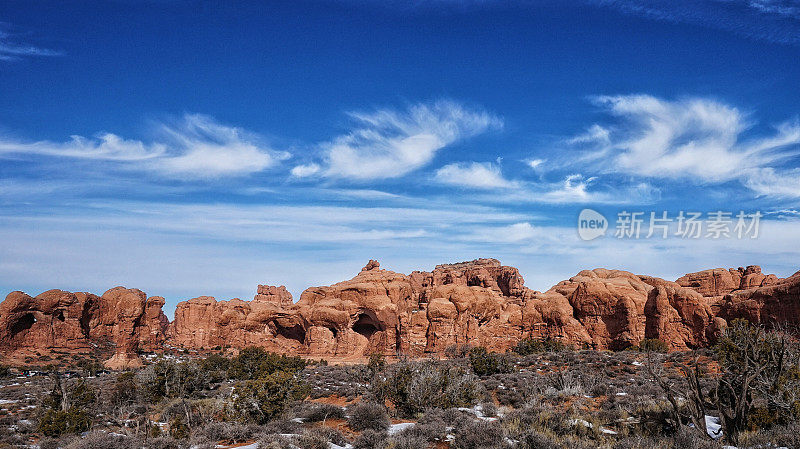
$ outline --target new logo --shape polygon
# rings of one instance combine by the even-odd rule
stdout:
[[[579,237],[583,240],[588,241],[604,235],[608,227],[608,222],[604,216],[598,212],[591,209],[583,209],[578,216],[578,231]]]

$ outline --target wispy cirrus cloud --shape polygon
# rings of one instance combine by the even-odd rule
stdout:
[[[502,173],[499,165],[491,163],[470,162],[468,163],[455,163],[446,165],[436,170],[435,175],[435,180],[440,183],[448,185],[481,189],[506,189],[518,187],[518,183],[509,180],[504,177]]]
[[[297,166],[292,170],[292,174],[298,177],[321,175],[328,178],[337,178],[358,181],[398,178],[429,164],[439,150],[460,140],[503,126],[502,119],[483,110],[468,107],[453,101],[442,100],[431,103],[420,103],[409,106],[406,110],[382,109],[371,112],[355,112],[349,114],[356,124],[354,129],[321,145],[322,152],[321,161]]]
[[[800,3],[796,0],[587,0],[588,3],[603,7],[613,8],[624,13],[661,21],[692,24],[727,31],[750,38],[778,43],[796,45],[800,45]]]
[[[4,30],[8,28],[7,24],[0,23],[0,61],[14,61],[29,57],[46,57],[61,56],[65,53],[59,51],[40,47],[20,41],[18,37]]]
[[[242,176],[262,171],[289,157],[289,153],[273,150],[262,142],[260,137],[241,128],[224,125],[205,115],[187,114],[182,119],[169,123],[160,123],[156,130],[157,138],[149,142],[124,138],[112,133],[101,133],[93,138],[74,136],[64,142],[42,141],[28,142],[18,139],[0,138],[0,158],[39,158],[43,157],[95,161],[103,163],[113,163],[119,169],[152,173],[162,177],[185,179],[203,179],[227,176]]]
[[[800,196],[799,177],[796,171],[781,169],[782,163],[800,154],[800,122],[792,120],[779,124],[768,135],[752,136],[753,123],[749,115],[725,103],[705,98],[693,98],[671,101],[647,95],[598,96],[595,101],[617,120],[612,126],[592,125],[586,133],[568,140],[569,144],[576,145],[584,149],[577,163],[593,167],[603,173],[615,173],[660,180],[686,180],[698,184],[721,183],[737,180],[758,194],[778,196]]]
[[[796,0],[573,0],[564,2],[581,5],[587,4],[615,10],[626,14],[664,22],[691,24],[707,28],[729,32],[752,39],[790,45],[800,45],[800,2]],[[391,8],[400,11],[424,11],[432,9],[445,9],[459,11],[468,11],[476,9],[505,8],[513,7],[527,9],[540,7],[552,3],[540,0],[523,0],[512,2],[501,0],[433,0],[426,2],[412,2],[381,0],[346,0],[356,3],[369,3]]]

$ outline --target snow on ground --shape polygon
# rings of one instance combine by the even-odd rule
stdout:
[[[722,437],[721,421],[719,417],[709,416],[711,415],[705,415],[705,422],[708,435],[715,439]]]
[[[585,420],[581,419],[574,419],[570,420],[570,425],[581,425],[588,428],[594,428],[593,424]],[[619,433],[613,430],[605,428],[601,426],[599,429],[601,433],[611,435],[616,435]]]
[[[466,412],[472,414],[477,418],[481,420],[488,421],[495,421],[499,418],[495,417],[488,417],[484,415],[482,405],[477,405],[471,408],[462,407],[457,409]]]
[[[408,423],[403,423],[393,424],[389,426],[388,433],[390,435],[394,435],[408,428],[412,427],[416,424],[412,422],[406,422]]]

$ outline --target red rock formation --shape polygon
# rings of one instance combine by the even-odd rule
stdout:
[[[719,313],[720,317],[728,321],[737,318],[743,318],[753,322],[763,323],[770,326],[779,325],[786,325],[796,328],[800,323],[800,270],[789,278],[774,280],[763,279],[760,287],[735,291],[725,296]]]
[[[98,297],[88,294],[74,293],[58,290],[48,290],[34,298],[22,292],[17,291],[10,293],[0,305],[0,347],[6,349],[8,357],[31,355],[37,351],[44,355],[49,355],[52,349],[74,352],[86,352],[90,350],[88,323],[84,315],[84,305],[88,299]]]
[[[214,348],[261,346],[273,351],[326,358],[358,359],[372,352],[401,353],[413,356],[441,352],[452,345],[480,345],[496,351],[506,351],[524,337],[555,338],[581,347],[620,349],[638,344],[647,337],[665,341],[674,350],[710,345],[730,320],[738,317],[769,324],[800,322],[800,272],[786,280],[761,273],[760,267],[709,270],[685,275],[674,282],[617,270],[597,269],[583,271],[543,293],[528,289],[516,268],[501,265],[496,259],[480,259],[469,262],[439,265],[430,272],[416,271],[408,275],[383,269],[372,259],[354,278],[333,285],[306,289],[296,304],[285,287],[260,285],[253,301],[217,301],[211,297],[199,297],[177,304],[174,321],[169,324],[161,309],[165,299],[147,296],[139,290],[116,287],[100,296],[52,290],[33,298],[21,292],[12,292],[0,306],[0,352],[11,357],[62,352],[85,352],[114,347],[114,355],[106,364],[114,369],[140,365],[137,352],[177,347],[202,351]]]
[[[258,285],[257,292],[254,298],[254,301],[270,302],[280,307],[291,307],[293,304],[293,298],[291,294],[284,286]]]
[[[727,269],[719,268],[686,274],[675,281],[682,286],[692,288],[707,297],[716,297],[723,296],[737,290],[763,286],[773,284],[779,280],[774,274],[766,275],[762,274],[760,266],[753,265],[745,268],[740,267],[737,269],[731,268]]]
[[[285,308],[292,303],[291,294],[283,287],[259,286],[259,292],[253,301],[247,302],[237,299],[217,302],[213,297],[203,296],[179,303],[176,308],[175,319],[169,326],[167,333],[168,343],[173,346],[192,349],[211,349],[217,347],[231,347],[264,346],[276,351],[287,352],[299,350],[305,339],[305,327],[301,317]]]
[[[166,317],[161,310],[164,300],[158,296],[147,300],[145,294],[139,290],[117,287],[106,292],[101,297],[88,293],[74,293],[58,290],[50,290],[33,298],[21,292],[12,292],[0,306],[0,351],[13,360],[23,360],[27,357],[51,355],[61,353],[87,353],[98,348],[114,346],[114,356],[105,363],[115,369],[137,366],[141,363],[137,354],[140,347],[147,350],[159,349],[163,346]]]

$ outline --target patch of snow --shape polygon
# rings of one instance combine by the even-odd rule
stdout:
[[[486,421],[495,421],[499,418],[495,417],[488,417],[483,414],[483,410],[481,405],[477,405],[469,409],[465,407],[458,408],[459,411],[463,411],[474,415],[478,419]]]
[[[415,423],[409,422],[407,423],[403,423],[393,424],[389,426],[388,433],[390,435],[394,435],[408,428],[412,427],[416,424]]]
[[[633,361],[632,364],[632,365],[637,366],[642,366],[643,364],[641,362],[637,361]]]
[[[351,449],[354,447],[350,444],[346,444],[345,446],[340,446],[333,443],[329,443],[329,449]]]
[[[616,396],[626,396],[629,394],[625,392],[618,392],[617,391]]]
[[[594,428],[593,424],[585,420],[581,419],[574,419],[570,420],[570,425],[581,425],[588,428]],[[608,429],[601,426],[599,429],[601,433],[611,435],[616,435],[619,433],[615,431],[610,429]]]
[[[705,415],[705,419],[706,429],[709,436],[715,439],[722,437],[721,421],[719,417],[709,416],[711,415]]]

